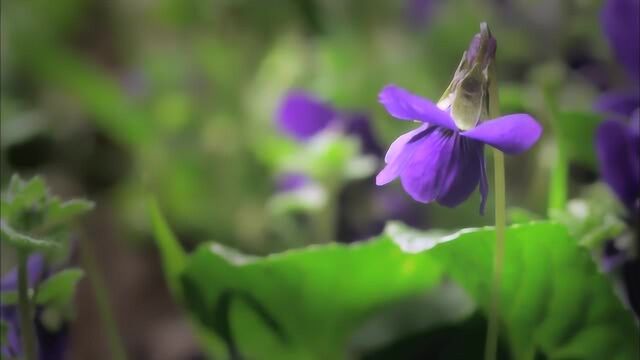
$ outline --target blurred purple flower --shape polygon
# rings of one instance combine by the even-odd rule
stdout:
[[[474,128],[464,131],[459,129],[449,112],[442,110],[429,100],[422,98],[394,85],[388,85],[380,92],[379,99],[391,116],[403,120],[415,120],[423,123],[420,127],[401,136],[390,146],[385,158],[386,166],[376,177],[376,185],[384,185],[399,177],[405,190],[417,201],[427,203],[434,201],[449,207],[454,207],[466,200],[479,184],[482,197],[480,211],[483,212],[488,190],[483,151],[484,144],[490,145],[508,154],[517,154],[527,150],[536,143],[542,132],[540,125],[528,114],[511,114],[478,124]]]
[[[603,179],[632,214],[640,214],[640,109],[636,109],[629,124],[613,120],[606,120],[598,127],[596,137],[597,153]]]
[[[628,74],[633,80],[630,89],[622,91],[606,92],[596,102],[595,109],[600,112],[620,115],[626,117],[630,116],[634,110],[640,106],[640,90],[638,83],[640,76],[640,0],[606,0],[601,11],[601,23],[605,36],[616,59],[624,68]]]
[[[406,0],[404,9],[405,13],[405,17],[408,23],[412,26],[416,28],[421,28],[425,27],[428,23],[432,16],[434,4],[434,0]]]
[[[276,179],[276,190],[279,192],[284,192],[293,191],[298,189],[308,184],[312,181],[309,177],[304,174],[300,173],[291,172],[282,174]]]
[[[279,127],[285,134],[289,135],[298,140],[302,141],[307,140],[319,133],[337,120],[339,114],[329,105],[321,101],[309,94],[301,90],[294,90],[287,94],[280,105],[277,114],[277,118]]]
[[[65,354],[68,334],[65,327],[56,332],[52,332],[44,327],[39,318],[42,312],[43,308],[35,308],[35,327],[39,350],[39,358],[42,360],[54,360],[63,359]],[[0,305],[0,318],[8,324],[7,341],[0,349],[0,353],[4,356],[14,358],[18,358],[22,356],[22,346],[20,332],[19,317],[17,305]],[[44,257],[38,253],[29,257],[27,266],[29,286],[31,288],[35,287],[50,276],[51,272],[46,267]],[[17,290],[17,269],[13,269],[0,279],[0,292],[11,291]]]
[[[640,107],[640,88],[623,91],[612,91],[604,93],[598,98],[594,107],[599,112],[609,114],[615,114],[624,117],[630,117],[634,110]]]
[[[364,113],[340,111],[335,109],[329,104],[323,102],[314,96],[302,90],[292,90],[284,97],[277,111],[277,120],[278,126],[282,132],[299,141],[306,141],[328,128],[333,127],[360,139],[362,146],[363,152],[375,155],[381,155],[382,151],[373,134],[368,116]]]
[[[640,75],[640,0],[606,0],[601,11],[601,22],[605,35],[614,54],[618,62],[622,65],[633,79],[638,79]]]
[[[615,120],[607,120],[602,123],[597,130],[596,139],[597,152],[602,178],[625,206],[628,211],[626,219],[631,229],[637,229],[640,218],[640,107],[632,113],[630,124]],[[602,257],[602,261],[605,271],[619,270],[621,282],[627,300],[636,315],[640,318],[640,284],[637,280],[640,275],[640,257],[631,253],[628,249],[619,249],[616,245],[616,241],[612,239],[606,242]],[[637,232],[631,234],[635,243],[634,248],[640,246],[640,236]]]

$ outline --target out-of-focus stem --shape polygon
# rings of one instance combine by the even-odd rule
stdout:
[[[569,163],[567,152],[567,148],[559,121],[560,121],[558,116],[559,112],[554,90],[552,86],[545,86],[542,91],[550,120],[553,130],[556,142],[556,152],[554,162],[551,173],[548,205],[548,209],[550,213],[554,210],[564,210],[568,199]]]
[[[18,305],[23,352],[26,360],[36,360],[37,351],[35,341],[34,321],[31,303],[29,296],[28,269],[27,270],[28,254],[23,251],[18,251]]]
[[[325,207],[318,212],[315,223],[316,225],[317,243],[328,243],[336,241],[336,229],[337,193],[337,187],[333,186],[327,186],[327,197]]]
[[[112,310],[108,300],[108,293],[94,257],[93,248],[88,240],[81,242],[81,255],[87,275],[93,289],[95,299],[99,314],[105,330],[107,334],[109,341],[112,358],[118,360],[126,360],[126,353],[120,337]]]
[[[493,269],[493,276],[491,292],[491,300],[485,350],[485,360],[495,360],[497,355],[500,309],[500,305],[501,281],[504,257],[505,235],[506,220],[505,177],[504,154],[500,151],[494,148],[493,153],[494,157],[495,209],[495,229],[496,239]]]

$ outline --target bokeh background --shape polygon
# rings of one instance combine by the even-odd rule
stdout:
[[[493,201],[489,200],[486,217],[478,214],[478,194],[456,209],[414,203],[397,184],[379,190],[373,180],[388,144],[413,125],[391,119],[377,102],[377,93],[385,84],[394,83],[436,100],[447,86],[461,56],[482,20],[488,22],[498,42],[497,66],[502,112],[531,112],[545,128],[544,137],[530,153],[507,159],[508,204],[512,215],[545,216],[548,206],[548,190],[556,153],[550,107],[582,114],[587,119],[577,132],[593,129],[593,103],[598,94],[628,82],[614,60],[599,25],[600,0],[394,0],[275,0],[271,1],[245,0],[1,0],[1,181],[4,186],[14,172],[26,177],[41,173],[56,193],[64,197],[83,196],[96,202],[97,207],[83,222],[76,237],[92,243],[127,350],[136,359],[195,359],[203,356],[184,316],[168,294],[147,216],[147,199],[154,196],[183,244],[190,249],[205,240],[215,240],[251,254],[264,254],[324,241],[354,242],[379,233],[387,220],[397,219],[423,229],[451,229],[492,224]],[[276,109],[290,89],[302,89],[340,110],[362,112],[374,151],[363,150],[361,133],[341,135],[334,142],[311,145],[294,140],[276,126]],[[71,359],[109,359],[107,344],[88,285],[83,280],[77,295],[77,319],[71,329]],[[574,196],[598,179],[592,143],[582,141],[571,148],[570,195]],[[278,184],[293,169],[312,180],[315,191],[290,193]],[[2,271],[14,265],[9,251],[2,251]],[[354,174],[348,170],[366,163]]]

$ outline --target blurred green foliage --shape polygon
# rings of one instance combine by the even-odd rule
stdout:
[[[36,251],[55,256],[59,258],[68,256],[70,245],[70,222],[93,208],[93,203],[80,199],[63,202],[57,197],[51,195],[42,179],[37,176],[28,181],[21,180],[18,176],[14,176],[5,191],[2,192],[1,205],[0,231],[2,241],[21,251],[28,253]]]
[[[154,192],[172,220],[189,239],[214,238],[254,251],[267,252],[279,235],[270,225],[270,209],[265,205],[272,192],[274,177],[281,169],[274,157],[300,152],[273,128],[273,113],[280,97],[291,87],[303,87],[342,108],[369,110],[377,137],[382,145],[388,144],[409,125],[390,120],[376,103],[376,93],[384,84],[393,82],[436,99],[449,81],[461,53],[480,21],[489,21],[499,42],[499,76],[503,85],[503,111],[526,110],[547,122],[537,82],[524,82],[541,64],[561,64],[561,71],[574,81],[558,82],[559,92],[572,94],[566,110],[588,112],[595,89],[578,73],[566,67],[565,54],[576,50],[604,60],[608,55],[598,32],[592,25],[599,5],[597,1],[574,1],[550,5],[555,12],[541,22],[542,5],[517,0],[501,6],[489,1],[477,3],[466,0],[435,2],[424,24],[409,23],[404,2],[280,0],[268,5],[252,1],[225,1],[95,2],[70,0],[52,5],[47,2],[6,0],[2,4],[3,29],[2,132],[3,150],[42,135],[60,146],[59,153],[81,172],[94,168],[85,162],[102,162],[89,176],[114,177],[119,185],[111,191],[110,203],[116,207],[131,239],[144,238],[147,231],[143,206],[147,192]],[[472,205],[453,211],[434,209],[434,222],[446,227],[486,224]],[[535,194],[546,191],[514,177],[509,187],[517,200],[539,211],[546,207]],[[86,127],[94,125],[99,133],[125,150],[125,157],[83,158],[80,154],[100,151],[100,144]],[[593,167],[591,149],[575,149],[577,159]],[[3,153],[1,165],[5,182],[13,166]],[[538,172],[532,158],[521,177],[525,179]],[[568,130],[568,136],[586,140],[588,128],[577,126],[583,136]],[[527,199],[516,198],[524,188],[533,190]],[[539,41],[550,33],[552,41]]]

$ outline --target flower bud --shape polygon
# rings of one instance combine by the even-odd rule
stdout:
[[[492,36],[486,23],[481,23],[481,32],[474,36],[468,48],[465,52],[450,84],[438,103],[439,107],[444,110],[449,109],[456,126],[461,130],[468,130],[474,128],[480,120],[488,118],[495,109],[490,109],[490,97],[495,96],[495,87],[490,84],[494,82],[493,67],[496,51],[496,41]]]

